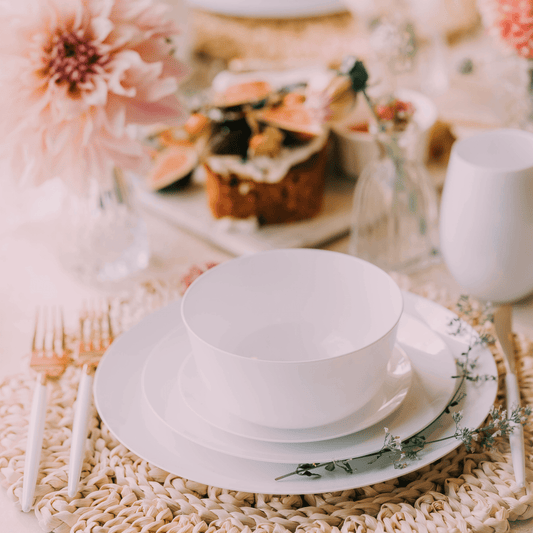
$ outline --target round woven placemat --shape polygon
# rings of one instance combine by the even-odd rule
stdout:
[[[420,533],[464,533],[470,531],[488,533],[509,531],[509,521],[533,517],[533,487],[531,482],[519,490],[514,480],[508,443],[501,437],[491,449],[468,454],[462,446],[440,460],[413,473],[386,482],[358,489],[339,492],[300,496],[254,494],[225,490],[184,479],[155,467],[133,454],[115,439],[93,411],[90,424],[90,431],[79,493],[71,500],[67,495],[67,478],[73,408],[78,382],[77,369],[69,368],[61,380],[50,387],[44,442],[36,494],[35,513],[43,530],[60,533],[75,532],[112,533],[248,533],[252,531],[270,533],[302,532],[317,533],[415,532]],[[27,430],[34,378],[29,372],[4,380],[0,385],[0,479],[14,503],[19,509]],[[177,296],[177,288],[168,284],[146,284],[134,294],[115,302],[121,309],[124,325],[132,324],[145,314]],[[533,404],[533,371],[532,344],[527,338],[515,336],[523,403]],[[528,477],[533,480],[531,469],[532,432],[527,426],[525,430]],[[444,304],[443,294],[426,289],[415,291]],[[490,346],[498,363],[501,390],[503,369],[498,344]],[[475,310],[465,319],[475,327],[478,315]],[[447,302],[455,311],[454,302]]]

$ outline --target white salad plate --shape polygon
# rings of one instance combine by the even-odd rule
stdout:
[[[307,494],[343,490],[382,482],[416,470],[433,462],[459,446],[460,442],[454,438],[439,440],[454,434],[455,424],[450,414],[445,412],[421,432],[428,441],[440,440],[426,445],[416,460],[410,462],[400,472],[395,468],[390,456],[386,452],[377,460],[367,457],[359,457],[350,461],[355,474],[348,474],[340,468],[330,471],[320,470],[320,479],[293,475],[276,482],[276,478],[294,471],[298,463],[307,462],[300,458],[292,464],[253,460],[224,453],[204,447],[176,432],[155,415],[142,393],[143,369],[155,346],[180,324],[180,303],[176,302],[148,316],[137,325],[114,341],[99,364],[94,383],[95,404],[103,422],[121,443],[141,458],[168,472],[205,484],[238,491],[275,494]],[[454,357],[458,359],[475,337],[473,330],[466,325],[460,336],[452,336],[449,323],[456,315],[439,305],[410,293],[404,293],[405,314],[413,319],[412,324],[424,323],[431,335],[421,330],[417,342],[426,354],[441,353],[443,340]],[[467,396],[455,409],[462,410],[463,418],[461,422],[463,427],[477,427],[483,422],[494,402],[497,390],[497,381],[483,381],[475,382],[466,380],[462,387]],[[497,375],[497,369],[489,349],[479,346],[473,349],[472,357],[477,358],[475,371],[481,374]],[[435,362],[430,356],[425,367],[417,367],[411,354],[410,359],[414,369],[412,391],[416,377],[430,371]],[[408,354],[410,349],[406,347],[404,329],[398,331],[398,341]],[[328,456],[328,461],[345,459],[354,455]],[[407,405],[407,397],[396,413],[400,414]],[[379,424],[382,440],[384,436],[383,426],[388,419]],[[433,389],[430,379],[425,386],[426,390]],[[404,440],[408,435],[394,432]],[[417,402],[422,404],[425,400],[422,395]],[[322,443],[315,443],[318,451]]]
[[[234,435],[207,422],[188,406],[180,387],[185,384],[184,371],[192,375],[194,382],[189,385],[199,386],[196,402],[205,390],[193,364],[188,366],[190,349],[185,328],[179,326],[156,346],[145,363],[142,381],[143,393],[154,414],[173,431],[204,447],[231,455],[260,461],[280,463],[304,462],[308,463],[328,461],[332,457],[339,458],[358,457],[379,451],[383,445],[384,427],[388,427],[393,434],[400,434],[406,438],[419,432],[442,413],[454,393],[456,383],[452,376],[457,373],[454,357],[444,342],[424,324],[404,311],[398,330],[398,336],[409,357],[399,349],[395,351],[391,373],[396,371],[405,378],[399,389],[400,398],[391,397],[393,408],[380,417],[375,409],[385,402],[370,402],[357,412],[335,424],[315,428],[289,431],[243,422],[251,433],[246,437]],[[264,442],[258,434],[279,435],[286,433],[296,438],[294,442]],[[216,406],[216,398],[204,397],[204,404]],[[389,381],[396,389],[402,379],[393,380],[389,375]],[[334,431],[329,438],[316,439],[325,435],[330,427]],[[423,349],[431,344],[431,351]],[[230,417],[230,423],[239,417]],[[306,436],[311,437],[312,441],[305,441]]]
[[[176,330],[153,351],[145,366],[143,380],[144,393],[148,403],[157,417],[173,431],[204,447],[228,454],[255,460],[280,463],[309,462],[323,461],[332,456],[338,457],[360,455],[379,450],[383,440],[382,426],[378,427],[372,439],[372,432],[362,432],[342,438],[309,442],[303,441],[294,443],[270,442],[238,436],[215,427],[196,414],[186,403],[177,384],[172,382],[172,378],[161,379],[164,375],[171,376],[175,371],[179,372],[179,365],[174,364],[172,357],[179,353],[180,344],[176,345],[176,338],[183,336],[184,332]],[[402,365],[406,368],[406,381],[410,381],[410,366],[406,356],[397,350],[395,367]],[[404,397],[410,387],[408,382],[401,392]],[[308,430],[299,430],[306,434],[313,434]],[[423,428],[417,424],[415,432]],[[447,402],[443,402],[439,415]],[[264,427],[265,433],[271,428]]]
[[[268,427],[250,422],[221,409],[217,404],[216,397],[210,398],[197,371],[192,355],[187,356],[181,367],[176,385],[171,388],[168,398],[164,397],[161,388],[157,388],[157,374],[155,369],[168,366],[171,357],[183,346],[179,331],[175,331],[155,348],[146,364],[143,384],[146,397],[154,412],[178,432],[181,425],[174,423],[179,419],[168,406],[185,402],[188,408],[210,425],[233,435],[266,442],[291,443],[309,443],[341,437],[365,429],[382,420],[398,408],[408,393],[412,378],[412,366],[404,350],[397,345],[387,367],[387,377],[382,388],[363,408],[336,422],[311,428],[297,429],[282,429]]]
[[[223,0],[187,0],[190,5],[215,13],[232,16],[256,18],[292,18],[316,16],[341,12],[346,11],[346,7],[342,1],[338,0]]]

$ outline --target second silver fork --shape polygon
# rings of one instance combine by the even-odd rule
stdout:
[[[72,498],[76,495],[81,474],[85,452],[85,447],[88,434],[89,415],[92,402],[92,389],[95,370],[102,356],[113,340],[114,336],[109,304],[105,312],[101,309],[83,309],[80,315],[80,339],[75,361],[81,368],[81,375],[75,407],[72,435],[68,482],[68,495]]]

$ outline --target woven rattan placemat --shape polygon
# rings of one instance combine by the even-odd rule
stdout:
[[[442,459],[413,473],[386,482],[358,489],[332,493],[300,496],[254,494],[224,490],[181,478],[153,466],[136,456],[119,443],[93,413],[79,494],[71,501],[67,495],[67,476],[73,409],[78,380],[77,369],[69,368],[61,380],[51,387],[48,408],[35,511],[42,529],[59,533],[76,532],[111,533],[235,533],[244,532],[284,533],[296,531],[318,533],[412,532],[425,533],[503,532],[509,530],[509,521],[533,517],[533,475],[531,471],[532,433],[529,427],[525,428],[526,448],[529,484],[520,490],[515,484],[507,440],[500,438],[491,449],[468,454],[462,446]],[[14,505],[19,507],[27,429],[34,378],[28,371],[0,382],[0,479]],[[169,284],[146,284],[133,295],[114,303],[127,310],[125,323],[131,323],[178,295]],[[533,343],[528,339],[515,335],[523,403],[533,404]],[[454,302],[445,302],[441,293],[425,290],[413,291],[454,307]],[[490,346],[498,363],[501,391],[503,367],[497,344]],[[477,317],[475,312],[465,319],[474,325]]]

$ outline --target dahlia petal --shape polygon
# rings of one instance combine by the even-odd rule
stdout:
[[[185,115],[183,108],[176,96],[169,96],[156,102],[149,102],[142,100],[137,100],[133,99],[127,102],[126,111],[127,122],[142,125],[148,125],[163,122],[169,125],[178,125],[183,120]]]
[[[122,24],[119,26],[115,26],[112,32],[108,35],[107,41],[115,50],[119,50],[125,47],[131,48],[131,43],[138,43],[138,35],[139,33],[137,28],[130,24]]]
[[[83,97],[83,101],[89,106],[105,106],[107,102],[108,94],[108,85],[105,80],[99,77],[95,77],[93,84],[93,90],[84,94]]]
[[[147,84],[158,79],[162,71],[162,65],[158,63],[147,63],[143,62],[138,53],[130,50],[115,54],[113,61],[109,65],[108,82],[109,90],[114,93],[119,95],[133,97],[138,96],[138,85]]]
[[[64,150],[69,141],[69,132],[68,128],[62,127],[58,127],[53,129],[49,128],[45,133],[44,138],[46,147],[46,151],[53,155],[61,154]]]
[[[0,59],[2,66],[0,73],[0,99],[4,104],[0,119],[0,136],[5,139],[0,148],[19,178],[36,183],[41,183],[58,175],[67,183],[78,183],[85,173],[113,163],[130,168],[140,165],[146,155],[141,144],[129,131],[131,124],[149,124],[163,121],[173,124],[183,116],[183,110],[175,95],[177,80],[185,74],[182,64],[168,56],[169,46],[161,39],[177,34],[176,24],[164,18],[170,7],[155,0],[18,0],[0,0]],[[71,42],[87,45],[79,55],[64,55],[65,44]]]
[[[82,3],[78,0],[74,0],[76,1],[70,2],[70,6],[67,2],[63,2],[65,11],[67,7],[75,9],[74,14],[75,15],[73,23],[73,28],[79,28],[82,26],[84,18],[84,11]]]
[[[172,77],[169,77],[158,80],[157,82],[151,84],[143,94],[143,97],[150,102],[155,102],[175,93],[178,89],[178,85],[176,79]]]
[[[87,9],[90,11],[91,17],[102,17],[108,19],[110,18],[114,3],[114,0],[92,0],[91,2],[87,2],[86,5]]]
[[[110,98],[109,104],[106,108],[104,113],[103,110],[99,113],[99,121],[101,128],[112,133],[116,138],[121,138],[124,134],[127,122],[125,106],[118,98]]]
[[[95,40],[99,42],[103,42],[110,34],[113,30],[114,26],[112,22],[108,18],[102,17],[97,17],[92,19],[90,23],[90,28],[94,35]]]
[[[178,82],[190,74],[190,69],[184,63],[173,57],[168,57],[161,60],[163,65],[163,69],[162,76],[172,76],[176,78]]]
[[[125,19],[127,20],[138,19],[143,16],[146,12],[152,10],[150,9],[158,10],[158,17],[164,16],[170,9],[170,7],[164,4],[155,4],[150,0],[116,0],[114,4],[112,15],[119,19]]]

